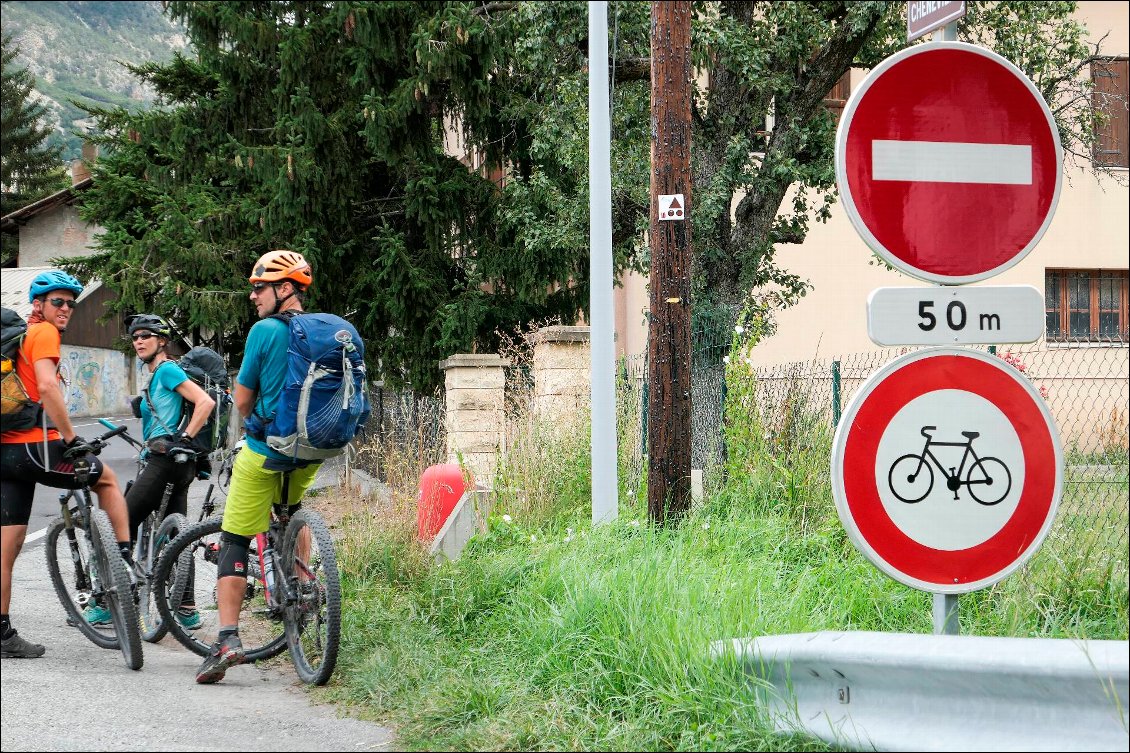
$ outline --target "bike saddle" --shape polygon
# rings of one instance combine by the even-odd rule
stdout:
[[[976,439],[980,436],[979,432],[966,431],[962,431],[961,434],[970,440]]]

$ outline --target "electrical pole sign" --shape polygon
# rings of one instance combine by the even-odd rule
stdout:
[[[885,260],[904,273],[929,282],[953,285],[983,280],[1016,265],[1038,242],[1051,223],[1062,183],[1062,154],[1054,118],[1035,86],[1012,63],[984,48],[957,42],[938,42],[905,49],[881,62],[850,97],[838,128],[835,157],[837,182],[847,214],[864,241]]]
[[[1057,430],[1042,397],[1025,376],[995,357],[979,351],[954,348],[935,348],[908,354],[888,363],[865,382],[849,405],[835,435],[832,460],[833,491],[839,515],[854,545],[884,573],[908,586],[940,594],[959,594],[987,587],[1013,573],[1039,549],[1055,518],[1063,480],[1063,458]]]

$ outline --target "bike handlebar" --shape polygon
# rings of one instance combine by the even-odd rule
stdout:
[[[101,442],[102,447],[106,444],[107,440],[115,436],[119,436],[137,449],[142,449],[144,445],[128,433],[128,427],[124,426],[118,426],[103,417],[97,420],[112,431],[102,435],[95,441]]]
[[[923,426],[921,429],[921,433],[925,438],[929,439],[930,435],[928,432],[936,431],[937,427],[935,426]]]

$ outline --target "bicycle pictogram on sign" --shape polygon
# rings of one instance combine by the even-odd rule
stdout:
[[[888,485],[895,497],[904,503],[913,504],[920,502],[932,492],[934,483],[934,472],[929,460],[940,470],[946,481],[946,488],[954,493],[954,501],[959,499],[959,490],[963,485],[967,487],[970,495],[976,502],[986,506],[996,505],[1008,496],[1012,482],[1011,473],[1005,463],[996,457],[979,457],[971,444],[981,435],[977,431],[962,431],[965,442],[945,442],[934,439],[931,432],[937,431],[937,426],[923,426],[920,431],[926,442],[920,453],[903,455],[892,464],[888,476]],[[963,447],[964,451],[959,464],[947,470],[930,447]],[[966,462],[971,461],[966,472]]]

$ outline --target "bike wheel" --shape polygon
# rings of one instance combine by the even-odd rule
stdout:
[[[1011,474],[1006,465],[996,457],[986,457],[979,460],[971,466],[967,476],[966,481],[970,495],[979,503],[986,506],[992,506],[998,504],[1007,496],[1011,489]]]
[[[922,501],[932,490],[934,478],[932,469],[928,463],[922,461],[921,455],[909,454],[901,457],[892,464],[888,477],[889,488],[896,498],[905,503],[912,504]]]
[[[118,642],[127,666],[134,670],[140,669],[143,663],[142,643],[140,638],[138,612],[132,580],[128,567],[118,551],[116,537],[107,514],[102,509],[93,509],[92,514],[99,541],[93,549],[104,587],[103,597],[110,612]]]
[[[185,528],[165,548],[159,560],[154,578],[155,600],[162,620],[177,641],[201,657],[208,655],[221,627],[217,599],[217,571],[222,518],[215,516]],[[274,657],[286,649],[286,641],[282,610],[269,610],[265,603],[262,584],[257,578],[258,570],[249,566],[245,595],[239,616],[240,635],[248,662]],[[187,628],[173,616],[179,606],[193,604],[199,616],[199,622],[194,628]]]
[[[341,588],[332,538],[328,528],[319,514],[311,510],[302,509],[295,514],[286,529],[282,549],[282,573],[286,574],[288,590],[296,596],[295,602],[287,607],[285,624],[287,644],[298,676],[306,684],[323,685],[328,681],[335,667],[340,643],[341,619]]]
[[[147,577],[139,584],[139,613],[142,639],[148,642],[157,643],[168,633],[168,626],[161,617],[153,587],[155,569],[162,551],[178,533],[188,527],[188,519],[177,512],[167,517],[154,532],[152,516],[142,524],[141,544],[143,568]]]
[[[78,515],[72,514],[73,527],[69,532],[62,517],[55,519],[48,527],[45,539],[45,549],[48,571],[55,591],[67,615],[67,622],[75,627],[92,642],[101,648],[116,649],[119,643],[111,625],[101,626],[91,625],[84,619],[83,610],[95,598],[92,568],[94,561],[91,543],[84,522],[79,519]]]

